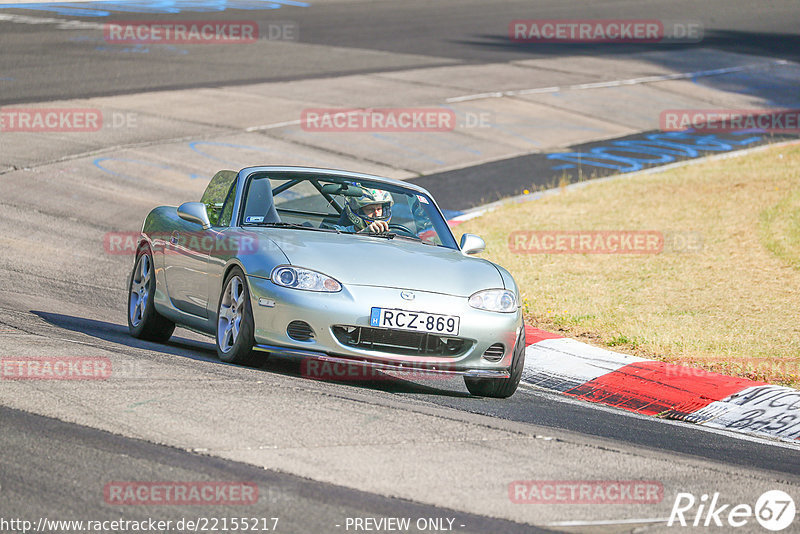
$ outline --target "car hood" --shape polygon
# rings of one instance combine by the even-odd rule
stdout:
[[[316,270],[334,278],[344,284],[402,288],[461,296],[468,296],[481,289],[504,287],[502,278],[496,267],[486,260],[465,256],[458,250],[424,244],[400,238],[388,239],[358,235],[286,229],[274,229],[269,232],[269,238],[279,246],[292,265]]]

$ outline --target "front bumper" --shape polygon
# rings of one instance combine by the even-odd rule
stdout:
[[[418,370],[449,374],[488,378],[507,378],[517,339],[523,324],[521,312],[499,313],[474,309],[468,305],[467,298],[414,290],[414,300],[406,300],[401,297],[402,288],[344,285],[342,291],[337,293],[320,293],[284,288],[262,278],[248,277],[255,327],[255,341],[258,349],[299,357],[310,358],[337,363],[357,364],[385,370]],[[331,330],[334,325],[348,325],[370,327],[370,314],[372,307],[392,308],[446,315],[456,315],[460,317],[458,337],[466,340],[466,349],[455,355],[421,355],[399,354],[353,347],[340,342]],[[308,341],[297,341],[287,335],[287,327],[291,321],[307,322],[314,331],[314,338]],[[487,348],[501,342],[505,348],[503,357],[494,363],[482,357]]]

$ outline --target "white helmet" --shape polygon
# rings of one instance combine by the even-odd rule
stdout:
[[[394,202],[390,193],[386,191],[375,189],[364,189],[362,196],[349,198],[345,206],[345,214],[349,220],[353,223],[357,230],[361,230],[373,222],[378,221],[388,221],[391,217],[391,208]],[[372,205],[382,205],[382,215],[375,217],[367,217],[363,212],[363,208]]]

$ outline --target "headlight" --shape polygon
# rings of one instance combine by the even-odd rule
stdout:
[[[468,302],[470,306],[475,308],[489,311],[507,313],[514,312],[517,308],[516,298],[514,293],[510,291],[501,289],[491,289],[477,292],[470,297]]]
[[[321,292],[337,292],[342,290],[341,284],[336,280],[321,273],[307,269],[289,266],[278,266],[273,271],[270,278],[275,284],[285,287],[302,290]]]

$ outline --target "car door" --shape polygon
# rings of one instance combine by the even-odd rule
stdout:
[[[181,311],[206,319],[208,318],[209,284],[209,262],[218,246],[220,235],[219,220],[225,198],[231,189],[237,174],[233,171],[220,171],[210,182],[201,200],[205,204],[212,227],[205,230],[198,224],[179,219],[171,234],[166,237],[164,260],[165,264],[165,278],[170,297],[174,306]]]
[[[181,220],[166,238],[164,254],[165,278],[170,297],[174,306],[181,311],[200,317],[206,318],[206,306],[208,298],[207,286],[208,242],[213,239],[213,230],[203,230],[200,225]]]

